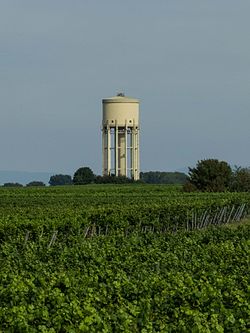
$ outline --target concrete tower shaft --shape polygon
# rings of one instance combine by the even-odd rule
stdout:
[[[103,141],[103,175],[125,176],[138,181],[140,172],[139,163],[139,100],[126,97],[123,95],[119,95],[114,97],[103,99],[103,119],[102,123]]]

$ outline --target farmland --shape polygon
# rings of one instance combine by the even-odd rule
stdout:
[[[98,185],[39,188],[0,188],[0,201],[0,331],[5,332],[193,332],[248,332],[250,328],[249,281],[249,260],[250,228],[249,223],[238,223],[249,214],[250,198],[249,193],[182,193],[181,187],[154,185],[137,185]]]

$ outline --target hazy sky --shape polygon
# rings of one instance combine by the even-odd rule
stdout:
[[[80,166],[89,166],[97,173],[101,173],[101,136],[102,98],[111,96],[121,91],[132,97],[139,98],[141,102],[141,167],[142,171],[155,170],[165,170],[172,171],[196,164],[197,160],[208,158],[216,158],[244,166],[250,166],[250,19],[250,0],[242,0],[66,0],[0,0],[0,170],[52,171],[72,174]]]

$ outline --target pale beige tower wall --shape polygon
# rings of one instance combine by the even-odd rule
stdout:
[[[115,120],[118,126],[123,126],[127,123],[128,126],[132,126],[134,125],[139,126],[139,100],[126,97],[121,97],[116,97],[103,99],[103,124],[108,124],[113,127]]]
[[[139,169],[139,100],[123,96],[117,96],[109,98],[103,99],[103,119],[102,123],[103,137],[103,175],[109,175],[113,173],[117,176],[130,176],[136,180],[139,179],[140,170]]]

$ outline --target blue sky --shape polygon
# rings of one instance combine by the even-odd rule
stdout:
[[[250,5],[249,0],[160,0],[153,1],[145,0],[105,0],[0,0],[0,170],[42,171],[72,173],[80,166],[89,166],[97,173],[101,173],[101,99],[123,91],[126,95],[141,99],[141,167],[142,171],[155,170],[173,171],[195,165],[197,161],[206,158],[215,158],[239,165],[250,166],[249,144],[250,140],[250,46],[249,39],[250,23],[249,19]]]

